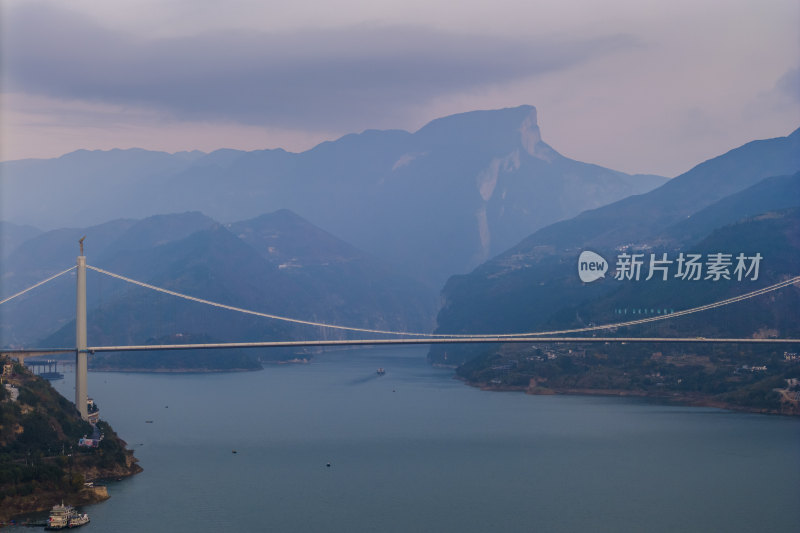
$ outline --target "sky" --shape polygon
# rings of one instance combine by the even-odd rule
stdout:
[[[0,0],[2,31],[0,74],[0,160],[55,157],[77,149],[143,148],[162,151],[281,148],[301,152],[321,142],[368,129],[402,129],[413,132],[435,118],[465,111],[536,105],[543,140],[565,156],[627,172],[675,176],[701,162],[754,139],[784,136],[800,127],[800,3],[795,0],[743,1],[580,0],[566,1],[507,0],[446,2],[438,0],[295,0],[291,2],[267,0]]]

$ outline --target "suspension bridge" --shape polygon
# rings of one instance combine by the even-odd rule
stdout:
[[[75,270],[77,274],[76,323],[76,346],[65,348],[0,349],[1,355],[11,355],[19,358],[64,353],[76,353],[75,404],[84,420],[88,419],[87,394],[88,354],[107,352],[125,352],[155,350],[219,349],[298,347],[355,346],[427,344],[521,343],[685,343],[800,344],[800,339],[790,338],[621,337],[615,336],[597,337],[594,332],[649,323],[706,311],[746,300],[800,283],[800,276],[791,277],[780,282],[742,295],[700,306],[663,315],[616,323],[560,330],[497,334],[443,334],[385,330],[355,327],[298,319],[241,308],[192,296],[149,284],[98,268],[87,264],[82,239],[76,265],[41,281],[0,301],[1,305]],[[201,304],[249,315],[301,325],[390,337],[361,339],[240,342],[190,344],[95,346],[87,346],[86,269],[151,290]],[[592,336],[575,336],[591,332]]]

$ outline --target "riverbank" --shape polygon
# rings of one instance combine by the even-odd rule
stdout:
[[[59,491],[40,492],[18,499],[9,503],[4,502],[4,508],[0,512],[0,528],[20,523],[24,524],[29,515],[50,511],[54,505],[61,503],[75,507],[99,503],[110,498],[107,487],[103,485],[84,486],[77,492],[66,498]]]
[[[2,497],[0,508],[0,526],[9,525],[9,521],[34,513],[49,511],[53,506],[62,502],[68,505],[79,506],[99,503],[110,498],[107,487],[95,483],[111,479],[117,480],[135,475],[143,471],[132,451],[126,450],[124,464],[115,464],[110,467],[99,467],[88,457],[77,457],[72,467],[72,474],[74,481],[83,484],[78,488],[71,487],[52,489],[41,488],[35,489],[29,494]]]
[[[478,387],[494,390],[518,390],[533,394],[559,394],[645,397],[680,405],[716,407],[743,412],[800,416],[800,363],[779,350],[750,352],[743,349],[738,352],[708,350],[688,353],[676,347],[663,351],[630,345],[588,347],[566,344],[552,347],[536,347],[523,349],[518,346],[504,346],[471,359],[456,369],[457,376]]]
[[[24,524],[30,520],[29,516],[36,513],[40,513],[48,511],[55,505],[62,502],[58,493],[36,493],[38,494],[28,496],[22,501],[17,502],[13,514],[8,514],[5,509],[0,510],[0,528],[13,525]],[[64,501],[65,504],[73,506],[82,506],[101,502],[109,498],[108,492],[106,486],[98,486],[96,487],[86,487],[69,499]],[[49,503],[53,501],[57,504]]]
[[[457,376],[460,381],[484,391],[505,392],[521,392],[531,395],[565,395],[646,398],[665,403],[693,407],[706,407],[724,409],[738,412],[790,416],[800,416],[800,410],[796,403],[783,403],[781,409],[760,408],[728,402],[712,397],[695,393],[667,392],[656,392],[639,390],[617,389],[570,388],[560,387],[552,388],[541,386],[533,378],[527,387],[492,383],[491,382],[473,383],[461,377]]]

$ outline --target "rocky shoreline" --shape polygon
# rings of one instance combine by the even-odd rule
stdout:
[[[99,503],[111,498],[106,485],[94,485],[105,480],[116,480],[132,476],[143,471],[130,449],[126,453],[126,466],[116,465],[111,468],[99,468],[93,465],[75,466],[76,471],[83,476],[86,484],[76,492],[66,494],[62,491],[37,491],[32,494],[4,499],[0,514],[0,527],[9,525],[10,521],[27,515],[49,511],[53,506],[62,502],[68,505],[79,506]]]

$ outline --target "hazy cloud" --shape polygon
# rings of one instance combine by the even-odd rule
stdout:
[[[151,39],[108,30],[85,16],[49,5],[24,4],[6,12],[8,30],[4,44],[14,51],[7,56],[4,83],[10,91],[33,93],[50,97],[147,107],[183,120],[220,120],[294,128],[358,128],[380,122],[380,118],[443,96],[533,77],[540,74],[566,69],[596,57],[640,46],[635,38],[622,34],[580,39],[522,39],[447,33],[419,27],[359,25],[352,27],[277,34],[251,30],[208,33],[185,37]]]
[[[796,103],[800,102],[800,67],[799,67],[788,70],[777,82],[775,88],[776,91],[789,98]]]

